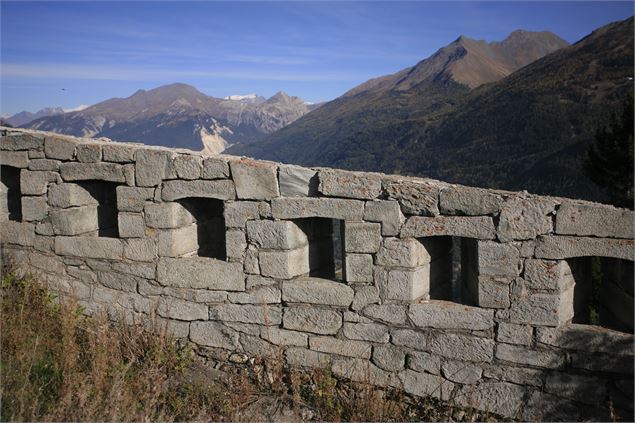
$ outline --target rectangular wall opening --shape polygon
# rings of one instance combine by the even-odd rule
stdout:
[[[309,242],[309,260],[310,276],[340,281],[345,281],[344,266],[345,254],[343,250],[344,228],[344,222],[338,219],[320,218],[307,218],[295,220],[298,225],[306,234]]]
[[[116,188],[119,184],[111,182],[101,181],[81,181],[76,184],[80,186],[90,193],[90,194],[97,202],[98,237],[110,237],[115,238],[119,237],[117,199]]]
[[[198,256],[218,259],[221,260],[226,260],[226,247],[225,224],[223,213],[224,208],[223,201],[215,199],[194,197],[182,199],[178,201],[182,206],[188,210],[193,217],[197,226]]]
[[[1,220],[21,221],[22,219],[21,194],[20,187],[20,169],[10,166],[4,166],[0,166],[0,216]]]
[[[632,261],[612,258],[596,257],[581,257],[567,260],[572,272],[575,283],[574,292],[574,312],[573,323],[596,325],[624,332],[633,333],[634,299],[634,267]]]

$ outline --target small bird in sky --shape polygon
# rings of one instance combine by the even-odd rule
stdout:
[[[66,88],[61,88],[62,91],[66,91]]]

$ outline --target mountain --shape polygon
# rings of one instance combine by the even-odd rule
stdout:
[[[601,28],[574,44],[557,50],[517,70],[500,80],[470,88],[470,82],[483,81],[489,72],[477,71],[478,78],[461,76],[474,74],[459,71],[465,63],[452,62],[453,53],[462,51],[456,45],[462,37],[397,78],[388,77],[352,91],[302,118],[259,143],[254,143],[231,151],[262,158],[307,165],[327,166],[427,176],[453,182],[486,187],[516,190],[526,189],[538,193],[602,200],[600,193],[582,173],[581,161],[599,126],[607,122],[611,112],[618,112],[627,93],[633,91],[633,17]],[[438,57],[447,57],[449,62],[428,76],[415,78],[413,87],[400,91],[399,87],[426,61],[431,65],[443,61]],[[511,34],[502,50],[514,51],[532,33],[516,32]],[[524,50],[517,60],[527,60],[526,52],[537,54],[555,46],[539,43],[540,48]],[[329,127],[322,117],[328,113],[335,123]],[[482,59],[480,68],[490,61]]]
[[[150,144],[204,150],[215,153],[222,151],[230,144],[259,140],[266,135],[287,125],[308,112],[310,108],[300,99],[280,92],[268,99],[256,96],[231,99],[221,99],[205,95],[190,85],[177,83],[148,90],[139,90],[128,98],[113,98],[75,112],[41,118],[29,123],[25,127],[79,136],[106,137],[123,141],[136,141]]]
[[[23,111],[4,119],[9,123],[15,127],[27,124],[32,121],[36,119],[48,116],[63,114],[64,110],[60,107],[48,107],[38,111],[34,113],[26,111]]]

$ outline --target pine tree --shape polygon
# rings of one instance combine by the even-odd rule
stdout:
[[[609,195],[611,203],[618,206],[633,209],[634,162],[634,104],[633,95],[629,94],[625,101],[622,113],[619,119],[614,113],[608,125],[597,129],[594,145],[593,143],[590,148],[584,164],[585,174],[597,185]]]

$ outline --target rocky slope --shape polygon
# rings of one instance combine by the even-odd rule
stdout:
[[[48,107],[35,112],[23,111],[6,118],[5,121],[15,127],[21,126],[40,118],[48,116],[63,114],[64,110],[60,107]]]

